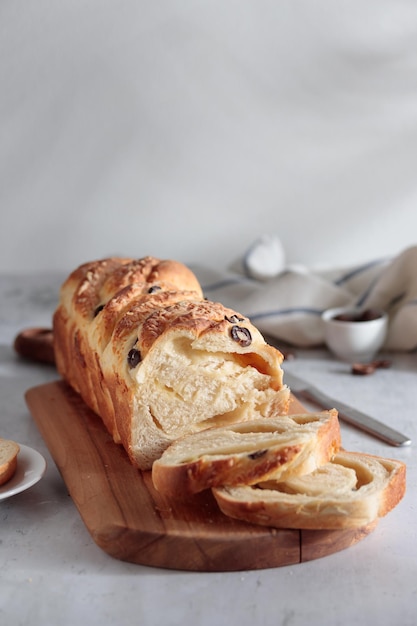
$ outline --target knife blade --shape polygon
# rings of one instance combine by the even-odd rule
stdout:
[[[300,396],[327,410],[334,408],[338,410],[340,419],[396,447],[411,445],[411,439],[383,423],[364,413],[348,405],[334,399],[303,379],[290,372],[286,371],[284,374],[284,382],[296,396]]]

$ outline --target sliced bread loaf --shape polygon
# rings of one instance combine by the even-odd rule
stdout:
[[[283,480],[290,475],[295,476],[310,472],[329,461],[340,448],[340,431],[337,410],[253,420],[210,429],[178,439],[168,447],[158,460],[154,462],[152,470],[153,483],[156,489],[169,497],[184,498],[208,488],[221,485],[250,485],[273,476],[276,480]]]
[[[290,478],[284,481],[278,480],[263,482],[253,486],[224,487],[212,489],[221,511],[229,516],[249,522],[279,528],[316,529],[349,529],[362,527],[384,516],[398,504],[405,492],[406,465],[399,461],[356,452],[339,451],[331,462],[307,475]]]

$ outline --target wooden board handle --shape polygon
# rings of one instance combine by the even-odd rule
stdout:
[[[31,328],[21,331],[16,337],[14,341],[14,349],[23,358],[34,361],[51,364],[55,364],[55,359],[53,343],[53,336],[52,329],[39,327],[37,328]]]

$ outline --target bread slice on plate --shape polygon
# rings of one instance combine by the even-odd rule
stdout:
[[[405,494],[406,470],[405,464],[399,461],[357,452],[339,451],[330,463],[318,468],[308,475],[290,478],[284,481],[277,480],[262,482],[254,486],[221,487],[213,489],[213,493],[222,512],[228,516],[249,522],[279,528],[316,529],[350,529],[363,527],[383,517],[397,505]]]
[[[0,438],[0,485],[3,485],[11,479],[15,473],[17,468],[17,459],[20,448],[16,442],[9,440]]]
[[[294,476],[310,472],[329,461],[340,448],[340,431],[337,410],[253,420],[221,427],[216,427],[178,439],[168,447],[159,459],[154,462],[152,472],[154,486],[160,492],[170,497],[184,498],[208,488],[221,485],[250,485],[274,476],[275,480],[283,480],[290,475]]]

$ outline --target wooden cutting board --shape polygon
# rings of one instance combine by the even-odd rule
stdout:
[[[183,570],[204,571],[232,571],[267,568],[294,564],[322,557],[352,546],[372,531],[374,526],[352,531],[318,531],[280,530],[253,525],[233,520],[222,514],[210,492],[202,493],[185,502],[168,500],[153,488],[150,472],[140,472],[131,465],[123,448],[114,443],[101,421],[62,380],[32,388],[26,392],[27,404],[86,526],[97,545],[110,555],[118,559],[144,565]],[[292,413],[305,410],[293,398]]]
[[[356,544],[375,528],[376,523],[358,530],[330,531],[281,530],[250,524],[231,519],[221,513],[211,493],[207,491],[185,502],[170,500],[158,493],[153,486],[150,472],[141,472],[132,466],[123,448],[114,443],[99,417],[89,410],[78,395],[62,380],[29,389],[25,396],[30,411],[62,476],[68,490],[87,528],[96,544],[112,557],[137,564],[173,569],[205,572],[251,570],[291,565],[327,556]],[[15,348],[22,356],[49,363],[54,362],[50,331],[42,329],[29,329],[17,337]],[[290,413],[305,412],[305,408],[293,396]]]

